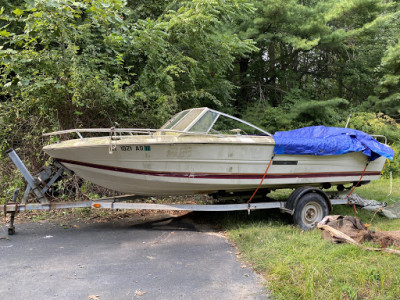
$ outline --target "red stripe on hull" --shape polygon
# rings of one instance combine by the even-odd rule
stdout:
[[[199,173],[177,172],[156,171],[142,170],[108,166],[83,162],[74,161],[62,159],[57,159],[59,162],[104,170],[111,171],[134,174],[167,177],[189,178],[212,179],[261,179],[264,174],[223,173]],[[309,178],[340,177],[361,176],[362,171],[357,171],[353,172],[339,172],[307,173],[283,173],[267,174],[266,178],[269,179],[301,178]],[[375,171],[367,171],[363,176],[377,176],[381,175],[381,172]]]

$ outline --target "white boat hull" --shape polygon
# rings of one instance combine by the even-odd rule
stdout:
[[[53,144],[45,147],[44,151],[81,177],[101,186],[121,192],[142,195],[172,195],[202,193],[213,193],[219,191],[252,191],[258,186],[273,155],[274,143],[272,138],[259,136],[232,136],[228,137],[206,136],[189,136],[131,136],[111,143],[112,150],[110,155],[110,141],[109,137],[67,141],[59,144]],[[370,163],[366,169],[367,158],[363,153],[356,152],[343,155],[322,156],[300,155],[275,155],[261,188],[274,189],[307,185],[319,186],[327,182],[333,185],[358,182],[363,174],[363,181],[375,180],[379,178],[386,159],[382,157]]]

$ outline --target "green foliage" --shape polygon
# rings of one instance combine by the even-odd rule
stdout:
[[[396,142],[396,143],[390,145],[390,146],[394,151],[395,152],[394,159],[391,161],[388,160],[384,171],[384,174],[387,178],[391,172],[393,176],[398,177],[399,177],[400,173],[400,142]]]
[[[355,129],[360,130],[372,135],[377,135],[386,136],[388,145],[395,151],[394,159],[391,161],[387,160],[386,166],[384,170],[384,174],[387,178],[392,171],[393,176],[400,176],[400,125],[394,119],[389,116],[382,113],[375,113],[359,112],[352,115],[349,123],[349,127]],[[380,137],[375,138],[381,142],[385,142],[384,138]],[[338,125],[343,126],[346,124],[343,122]]]
[[[124,78],[116,72],[121,67],[116,47],[110,41],[116,34],[123,35],[123,27],[117,18],[124,1],[114,1],[112,6],[91,5],[67,0],[68,1],[37,1],[27,4],[23,14],[19,17],[18,21],[25,24],[23,33],[14,35],[4,42],[3,49],[0,53],[2,63],[2,93],[7,100],[2,105],[5,109],[17,105],[24,119],[28,115],[34,118],[46,118],[49,123],[43,124],[47,128],[55,128],[78,127],[80,123],[90,123],[94,114],[99,114],[99,119],[110,118],[110,113],[117,112],[125,103],[124,94],[121,90]],[[108,32],[97,33],[98,19],[104,17],[104,26],[110,27]],[[8,118],[13,120],[16,115],[5,113],[4,119]],[[10,25],[17,20],[9,19]]]
[[[383,75],[379,83],[377,90],[379,94],[379,98],[372,98],[376,103],[378,108],[382,110],[391,115],[395,115],[397,116],[400,112],[400,40],[398,40],[396,44],[392,46],[389,46],[381,62],[380,69]]]
[[[344,99],[336,98],[324,101],[310,100],[305,93],[298,89],[294,89],[285,96],[281,105],[277,107],[268,106],[268,107],[257,106],[248,109],[245,115],[245,118],[267,129],[268,131],[273,132],[281,130],[289,130],[301,127],[316,125],[334,126],[346,116],[346,109],[349,102]]]
[[[400,142],[400,124],[396,123],[394,119],[389,116],[382,113],[362,112],[358,112],[353,114],[352,115],[349,124],[349,128],[352,128],[363,131],[369,134],[382,135],[386,136],[389,144]],[[339,125],[343,126],[346,124],[343,122]]]
[[[382,57],[383,51],[389,41],[399,34],[399,27],[391,26],[397,18],[397,5],[379,0],[325,1],[297,1],[269,0],[256,2],[257,11],[254,20],[243,20],[241,27],[242,35],[254,39],[260,51],[251,53],[251,59],[242,60],[237,73],[236,81],[241,87],[238,93],[238,105],[242,111],[256,102],[266,102],[274,107],[283,105],[287,94],[293,89],[300,89],[310,95],[309,99],[325,100],[340,98],[348,100],[351,106],[357,106],[373,93],[380,76],[375,71]]]
[[[166,105],[160,109],[160,112],[168,111],[168,107],[187,108],[200,105],[215,107],[226,105],[231,97],[233,86],[226,77],[227,72],[232,68],[236,56],[241,56],[256,49],[248,39],[243,41],[233,34],[224,33],[222,29],[225,23],[236,16],[251,13],[251,6],[245,3],[239,6],[235,1],[191,1],[181,3],[178,9],[170,10],[154,21],[149,19],[138,21],[135,42],[133,50],[137,48],[141,49],[140,54],[146,57],[146,63],[139,72],[138,80],[134,87],[140,91],[135,94],[135,98],[157,99]]]
[[[221,27],[235,16],[253,12],[251,6],[243,2],[229,1],[180,1],[175,10],[169,9],[154,19],[140,19],[135,23],[128,22],[132,13],[123,0],[110,2],[94,1],[77,2],[70,0],[57,1],[31,1],[22,12],[19,8],[16,19],[11,12],[2,13],[8,27],[17,22],[25,24],[23,33],[4,31],[2,35],[5,39],[0,54],[2,61],[2,95],[12,98],[5,102],[5,106],[24,98],[23,109],[29,110],[35,107],[42,116],[50,116],[51,125],[61,128],[76,127],[80,124],[112,125],[113,120],[132,123],[123,112],[129,111],[139,117],[135,121],[141,125],[155,125],[160,123],[178,107],[192,106],[187,99],[200,103],[206,102],[211,106],[220,106],[230,99],[233,87],[225,77],[228,70],[232,68],[236,56],[241,56],[256,49],[250,41],[243,41],[235,35],[222,32]],[[144,117],[150,110],[152,115]],[[93,114],[100,116],[93,119]]]
[[[303,123],[308,122],[311,120],[312,124],[322,124],[333,125],[343,118],[343,115],[339,112],[343,112],[346,107],[349,103],[346,99],[338,98],[335,98],[324,101],[320,101],[314,100],[302,102],[293,107],[293,113],[294,119],[299,121]]]

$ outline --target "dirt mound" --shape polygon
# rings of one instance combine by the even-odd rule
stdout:
[[[316,226],[322,230],[322,236],[324,239],[334,243],[341,243],[345,242],[355,244],[361,244],[367,241],[380,245],[382,248],[386,248],[390,246],[400,247],[400,231],[391,231],[373,232],[370,230],[357,218],[349,216],[333,215],[335,216],[327,216]]]

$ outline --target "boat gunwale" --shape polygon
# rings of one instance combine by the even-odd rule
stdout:
[[[131,145],[136,146],[134,145],[147,146],[157,146],[170,145],[168,146],[177,145],[219,145],[236,146],[234,145],[243,146],[275,146],[275,143],[271,142],[261,143],[247,143],[233,142],[231,143],[227,142],[223,143],[211,142],[181,142],[173,143],[169,142],[161,143],[141,143],[121,143],[117,144],[113,143],[113,146],[127,146]],[[61,142],[59,143],[55,143],[47,145],[43,147],[44,150],[51,149],[67,149],[74,148],[78,145],[74,144],[69,144]],[[93,148],[100,147],[109,146],[109,144],[105,143],[98,144],[93,143],[89,144],[80,144],[79,146],[82,148]],[[64,142],[67,142],[74,140],[69,140]]]
[[[250,145],[255,145],[274,146],[275,142],[272,137],[265,135],[225,135],[221,136],[208,134],[199,136],[199,135],[184,134],[182,135],[169,135],[151,136],[137,135],[113,136],[110,140],[110,136],[90,137],[82,139],[83,138],[75,138],[50,144],[44,147],[44,149],[53,147],[58,148],[66,148],[75,147],[79,144],[80,147],[84,147],[109,146],[111,143],[118,146],[127,145],[187,145],[191,144],[196,145],[243,145],[241,146]],[[195,138],[201,138],[198,140]]]

